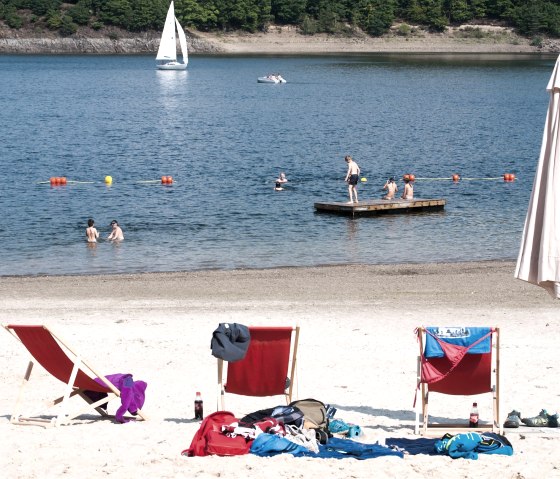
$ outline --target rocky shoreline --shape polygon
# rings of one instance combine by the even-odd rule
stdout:
[[[373,37],[357,32],[351,36],[318,34],[310,36],[299,33],[295,27],[271,27],[267,33],[207,33],[195,31],[187,31],[189,54],[328,54],[392,52],[439,53],[560,53],[560,41],[555,39],[530,39],[516,35],[511,28],[473,25],[450,28],[444,33],[434,34],[417,29],[411,35],[400,36],[397,28],[382,37]],[[107,29],[101,32],[85,28],[70,37],[62,37],[50,32],[21,31],[0,27],[0,54],[156,54],[159,45],[160,33],[155,31],[147,32],[132,36],[130,32],[114,29]]]

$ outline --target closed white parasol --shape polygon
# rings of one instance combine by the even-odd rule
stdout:
[[[547,90],[550,94],[550,98],[543,136],[540,155],[527,214],[515,273],[515,277],[545,288],[555,299],[560,299],[560,143],[560,56],[556,62]]]

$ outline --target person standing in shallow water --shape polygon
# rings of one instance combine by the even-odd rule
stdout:
[[[91,243],[96,243],[99,236],[99,232],[97,230],[94,226],[94,220],[90,218],[89,220],[88,218],[88,226],[86,229],[86,237],[88,242]]]
[[[111,223],[112,231],[110,235],[109,235],[107,239],[110,240],[114,240],[119,241],[124,240],[124,235],[121,228],[116,220],[113,220]]]
[[[358,164],[353,160],[351,156],[348,155],[344,157],[348,165],[348,168],[345,180],[348,184],[348,188],[350,200],[349,203],[353,203],[353,197],[355,198],[355,202],[358,203],[358,198],[356,186],[358,182],[360,171]]]

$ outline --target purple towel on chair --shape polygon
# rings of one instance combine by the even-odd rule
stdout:
[[[142,408],[145,400],[145,392],[147,385],[147,383],[143,381],[134,381],[131,374],[115,374],[104,376],[121,392],[121,405],[118,409],[115,415],[116,420],[121,423],[124,423],[130,420],[124,417],[124,416],[127,411],[132,415],[136,415],[138,410]],[[98,377],[94,380],[100,384],[105,385]]]

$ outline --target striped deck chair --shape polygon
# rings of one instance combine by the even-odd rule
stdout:
[[[299,327],[249,327],[250,337],[250,343],[244,358],[240,361],[230,362],[218,358],[218,394],[217,409],[225,410],[225,393],[249,396],[260,397],[284,395],[287,403],[291,403],[296,370],[297,351],[299,338]],[[226,373],[227,379],[224,378],[224,369]]]
[[[22,384],[19,391],[15,408],[10,421],[14,424],[27,424],[45,426],[57,426],[71,423],[73,419],[83,414],[95,411],[106,418],[110,415],[106,412],[107,403],[121,396],[120,392],[106,377],[102,375],[87,362],[72,348],[48,327],[44,325],[13,325],[2,325],[10,333],[23,344],[32,357],[27,367]],[[43,410],[24,416],[21,412],[21,404],[26,390],[30,388],[30,379],[35,363],[39,364],[51,375],[65,384],[63,395],[46,404]],[[69,401],[74,396],[80,396],[88,404],[75,411],[69,411]],[[141,419],[146,419],[139,408],[136,413]]]
[[[416,330],[421,354],[418,359],[417,389],[421,394],[421,413],[415,399],[416,420],[415,429],[416,434],[441,436],[447,432],[452,433],[469,431],[486,432],[490,431],[502,433],[499,410],[499,371],[500,367],[499,350],[499,329],[488,327],[421,327]],[[476,427],[469,427],[467,416],[463,423],[430,423],[428,415],[429,392],[443,395],[466,396],[491,394],[493,417],[491,423],[481,423]],[[420,432],[420,415],[422,415],[422,428]],[[465,404],[465,411],[469,410],[469,404]]]

